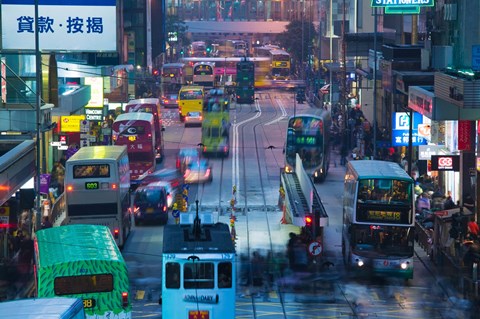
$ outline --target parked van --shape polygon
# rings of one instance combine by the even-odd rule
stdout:
[[[171,183],[166,181],[157,181],[159,182],[154,182],[138,187],[135,193],[134,200],[134,212],[135,224],[137,225],[142,222],[149,221],[158,221],[163,224],[166,224],[168,220],[168,210],[172,207],[175,196],[177,192],[177,188],[172,187]]]

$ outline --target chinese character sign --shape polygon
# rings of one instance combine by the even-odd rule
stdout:
[[[409,125],[410,121],[409,117],[409,113],[405,112],[396,112],[393,114],[392,137],[392,146],[408,146],[409,142]],[[423,145],[427,145],[427,139],[418,133],[418,126],[423,124],[423,117],[420,113],[414,112],[413,113],[412,141],[413,146]]]
[[[116,0],[38,0],[38,17],[39,49],[45,51],[116,51]],[[35,50],[35,9],[34,0],[2,0],[2,28],[3,50]]]

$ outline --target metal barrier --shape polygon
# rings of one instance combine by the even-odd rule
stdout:
[[[57,220],[62,214],[65,210],[65,198],[64,194],[66,193],[62,193],[56,200],[52,207],[50,219],[53,225],[54,224],[55,224]]]
[[[427,229],[423,227],[420,223],[416,222],[415,225],[415,233],[417,241],[420,247],[424,249],[427,253],[431,260],[432,258],[433,260],[433,230]]]

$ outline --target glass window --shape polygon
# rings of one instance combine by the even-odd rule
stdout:
[[[89,165],[74,165],[73,168],[73,176],[75,179],[78,178],[90,178],[101,177],[106,178],[110,177],[110,166],[107,164],[93,164]]]
[[[166,263],[165,272],[165,279],[166,277],[165,287],[171,289],[179,289],[180,287],[180,267],[179,263],[175,263],[171,262],[170,263]]]
[[[360,203],[371,202],[369,203],[375,202],[405,204],[411,204],[412,199],[411,189],[412,191],[412,182],[400,180],[382,179],[367,179],[359,181],[358,196],[358,202]]]
[[[232,286],[232,264],[229,262],[222,262],[218,264],[218,288],[231,288]]]
[[[184,289],[209,289],[214,288],[214,264],[205,262],[196,262],[194,263],[188,263],[184,264]]]

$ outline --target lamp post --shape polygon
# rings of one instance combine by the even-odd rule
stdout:
[[[36,123],[36,186],[35,219],[35,229],[39,229],[41,221],[41,216],[40,185],[41,163],[41,159],[40,152],[41,148],[40,133],[40,122],[41,100],[41,81],[42,77],[41,66],[41,54],[39,44],[38,20],[39,16],[38,7],[38,0],[35,0],[34,5],[34,18],[35,45],[36,87],[36,115],[35,119]],[[41,169],[45,170],[45,166]]]

